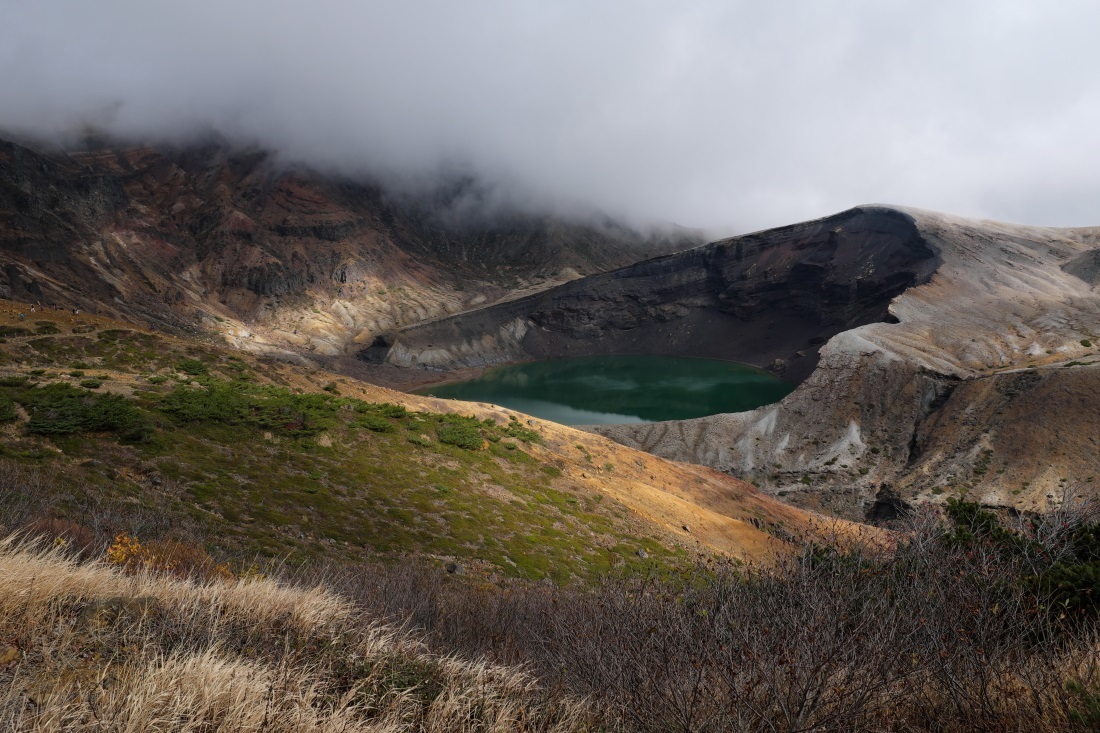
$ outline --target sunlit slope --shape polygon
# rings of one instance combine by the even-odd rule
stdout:
[[[4,485],[22,495],[20,512],[28,519],[49,510],[77,519],[97,512],[114,523],[159,534],[185,532],[218,551],[241,557],[253,554],[346,561],[414,554],[456,561],[480,572],[560,580],[591,577],[616,567],[670,567],[700,552],[763,560],[785,549],[788,539],[809,532],[848,531],[850,525],[818,526],[811,515],[764,496],[748,485],[704,468],[666,461],[583,432],[488,406],[415,397],[283,363],[240,354],[213,344],[175,339],[92,316],[51,311],[31,313],[25,304],[3,303],[2,387],[8,421],[3,425]]]

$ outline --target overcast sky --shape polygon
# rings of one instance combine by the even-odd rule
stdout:
[[[556,208],[588,205],[639,221],[660,220],[739,233],[828,214],[859,203],[886,202],[1035,224],[1074,225],[1100,223],[1100,2],[925,1],[658,1],[632,0],[369,1],[365,0],[0,0],[0,130],[62,136],[89,124],[132,139],[175,142],[210,131],[277,150],[284,159],[352,174],[428,177],[441,166],[470,167],[522,200]]]

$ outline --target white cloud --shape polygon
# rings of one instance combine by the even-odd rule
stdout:
[[[469,165],[491,180],[506,181],[518,200],[568,208],[579,202],[640,220],[655,219],[744,231],[826,214],[859,203],[882,201],[1039,224],[1099,225],[1100,63],[1092,36],[1100,18],[1100,6],[1087,2],[856,2],[665,2],[594,0],[523,1],[203,0],[167,3],[132,0],[0,0],[0,129],[59,137],[90,123],[134,139],[180,141],[209,131],[274,148],[286,159],[345,172],[421,177],[441,165]]]

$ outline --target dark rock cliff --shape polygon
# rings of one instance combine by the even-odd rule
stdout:
[[[926,281],[939,265],[937,255],[924,241],[909,214],[888,208],[861,207],[819,220],[728,239],[568,283],[536,295],[401,330],[364,352],[364,359],[447,370],[515,360],[610,353],[660,353],[735,360],[764,367],[794,382],[802,381],[814,368],[819,347],[834,334],[863,324],[887,319],[889,301],[907,288]]]

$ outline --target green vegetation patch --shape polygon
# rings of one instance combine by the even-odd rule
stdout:
[[[180,361],[177,365],[178,370],[185,374],[193,376],[206,376],[209,372],[207,364],[200,360],[189,358]]]
[[[25,388],[12,396],[31,414],[27,429],[32,435],[57,436],[83,432],[112,432],[127,441],[136,442],[146,440],[152,435],[153,427],[147,415],[130,400],[115,394],[95,394],[64,384],[51,384],[41,388]]]
[[[543,443],[541,435],[537,432],[527,428],[522,425],[515,416],[511,416],[509,424],[504,429],[504,433],[508,436],[522,441],[522,442],[539,444]]]
[[[231,382],[212,380],[206,387],[178,386],[161,400],[157,408],[183,422],[212,422],[230,425],[247,425],[260,429],[275,430],[302,435],[313,435],[332,426],[333,420],[342,402],[329,394],[298,394],[284,388],[256,386],[246,382]]]
[[[440,420],[441,424],[438,428],[437,434],[440,442],[449,445],[454,445],[467,450],[477,450],[483,447],[485,440],[481,434],[481,422],[475,418],[452,415],[446,415]]]
[[[10,422],[17,419],[18,415],[14,401],[7,394],[0,394],[0,422]]]
[[[252,380],[240,378],[252,364],[193,343],[185,347],[153,335],[120,329],[83,336],[55,335],[34,338],[2,354],[10,359],[16,348],[23,374],[0,381],[0,420],[16,421],[24,409],[28,418],[0,457],[57,472],[58,488],[50,497],[51,512],[79,517],[87,496],[121,516],[150,510],[210,542],[210,547],[231,556],[361,560],[418,554],[459,559],[472,567],[526,579],[589,580],[618,567],[633,567],[643,549],[651,556],[646,566],[670,567],[683,562],[683,552],[665,547],[624,524],[615,505],[550,487],[562,469],[539,462],[524,447],[541,441],[539,434],[513,419],[504,424],[461,415],[410,411],[402,405],[368,402],[325,391],[308,395],[268,383],[280,373],[257,370]],[[106,392],[107,384],[91,388],[108,370],[145,376],[131,398]],[[85,387],[59,379],[57,372],[86,371]],[[185,385],[172,380],[180,371],[189,376]]]

